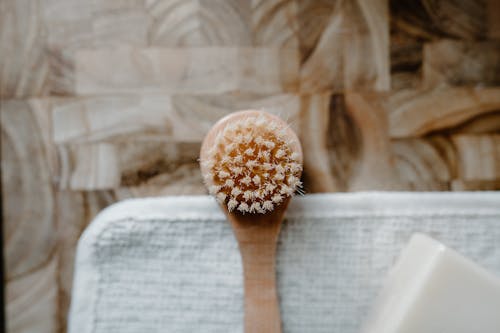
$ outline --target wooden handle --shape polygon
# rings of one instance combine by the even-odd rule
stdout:
[[[276,249],[284,208],[281,208],[270,214],[261,215],[251,214],[242,215],[229,213],[228,216],[239,244],[243,268],[245,300],[245,333],[281,333],[281,322],[278,298],[277,294],[275,269]]]
[[[242,258],[244,279],[245,305],[245,333],[281,333],[281,323],[279,305],[277,294],[275,272],[276,241],[270,239],[275,235],[263,235],[265,232],[258,232],[263,239],[258,239],[247,242],[240,242],[240,250]]]
[[[248,110],[234,113],[218,121],[210,130],[203,141],[200,153],[202,175],[208,180],[206,185],[223,185],[227,192],[222,192],[221,207],[232,224],[233,230],[239,244],[243,267],[245,299],[245,333],[281,333],[281,323],[276,284],[275,269],[276,247],[281,224],[285,211],[290,199],[288,190],[296,188],[298,178],[293,182],[293,177],[300,177],[300,172],[293,171],[292,164],[296,164],[295,169],[303,163],[302,150],[297,136],[286,122],[275,116],[262,111]],[[268,132],[276,131],[280,136],[284,135],[286,140],[271,140],[272,145],[275,149],[273,160],[292,176],[285,181],[285,175],[280,171],[281,178],[277,177],[271,178],[271,174],[266,171],[259,171],[262,175],[255,174],[256,178],[249,178],[256,186],[248,187],[248,182],[244,183],[240,176],[243,168],[238,164],[240,170],[237,174],[235,165],[231,164],[223,165],[227,174],[231,174],[234,168],[235,173],[230,182],[222,184],[222,171],[214,177],[213,158],[214,152],[213,148],[217,137],[232,122],[244,122],[252,118],[264,119],[274,124],[273,129],[259,128],[265,137],[275,138],[274,134],[270,136]],[[271,150],[266,148],[267,159],[257,159],[255,153],[257,143],[253,143],[246,146],[242,144],[240,148],[253,157],[244,164],[247,176],[254,174],[256,170],[250,165],[250,161],[261,163],[269,163]],[[251,189],[250,193],[257,193],[268,197],[264,200],[249,203],[247,199],[243,200],[241,195],[231,193],[228,188],[237,189],[241,194],[243,189]],[[284,168],[289,163],[281,160],[278,153],[289,152],[295,162]],[[274,184],[274,190],[279,185],[287,184],[286,188],[280,188],[280,192],[276,192],[276,196],[271,196],[274,192],[263,186],[267,182]],[[230,159],[237,159],[225,151],[216,150]],[[267,206],[264,214],[247,212],[263,211],[255,207],[264,207]],[[234,201],[243,209],[235,210]],[[247,185],[241,187],[236,186],[235,180],[239,183]],[[257,132],[249,131],[249,135],[257,136]],[[275,148],[278,143],[287,149]],[[227,209],[231,202],[232,213]],[[232,199],[226,201],[228,194]],[[254,207],[253,203],[263,205]],[[241,200],[246,204],[246,208],[242,205]],[[243,162],[243,151],[240,156]],[[249,158],[246,154],[245,161]],[[216,177],[218,181],[214,182]]]

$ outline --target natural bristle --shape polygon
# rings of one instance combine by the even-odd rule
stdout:
[[[219,202],[226,205],[229,211],[238,211],[242,213],[265,213],[271,211],[286,198],[292,196],[301,185],[300,176],[302,169],[299,154],[292,150],[293,145],[280,124],[264,116],[252,115],[232,122],[224,127],[216,136],[214,144],[202,162],[206,171],[205,179],[210,193],[216,197]]]

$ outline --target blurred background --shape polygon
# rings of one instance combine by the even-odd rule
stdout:
[[[103,208],[121,199],[142,196],[205,194],[197,162],[201,140],[208,129],[219,118],[235,110],[257,108],[276,113],[288,120],[301,138],[305,154],[305,193],[372,190],[460,191],[500,189],[500,0],[417,0],[413,1],[357,0],[0,0],[0,77],[4,278],[8,332],[65,332],[72,281],[73,261],[77,240],[88,223]]]

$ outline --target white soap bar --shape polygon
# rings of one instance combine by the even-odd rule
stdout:
[[[500,279],[479,266],[438,242],[422,234],[415,234],[410,241],[391,271],[381,294],[362,332],[371,333],[500,333]]]

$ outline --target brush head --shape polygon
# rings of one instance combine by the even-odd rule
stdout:
[[[277,117],[262,111],[240,111],[232,114],[218,122],[212,129],[204,140],[200,156],[201,168],[205,183],[210,193],[215,196],[218,202],[227,207],[228,211],[237,211],[241,213],[258,213],[263,214],[272,211],[295,193],[301,186],[300,176],[302,171],[302,153],[299,141],[295,134],[284,121]]]

